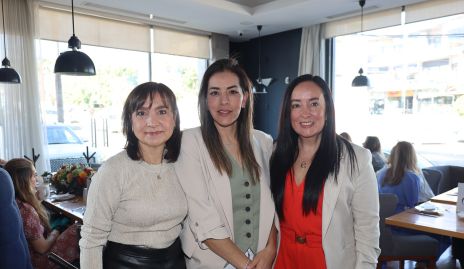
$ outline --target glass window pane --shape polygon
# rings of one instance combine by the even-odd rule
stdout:
[[[417,151],[435,165],[450,164],[464,165],[464,75],[464,15],[458,15],[366,32],[359,34],[335,37],[335,62],[334,97],[337,115],[337,132],[349,132],[355,143],[361,145],[367,135],[377,135],[381,140],[383,149],[388,150],[398,141],[403,140],[413,142]],[[370,87],[351,87],[351,83],[361,66],[370,81]]]
[[[53,71],[55,62],[59,53],[68,50],[67,44],[60,42],[41,40],[37,44],[38,49],[39,79],[42,109],[46,125],[51,126],[62,125],[66,126],[68,137],[63,139],[71,139],[75,134],[82,143],[81,147],[74,147],[73,154],[82,157],[82,152],[86,152],[86,146],[90,147],[89,151],[96,151],[100,160],[104,160],[124,148],[125,139],[122,133],[121,115],[125,99],[130,91],[138,84],[148,81],[149,75],[149,53],[92,46],[83,46],[81,51],[87,54],[93,61],[96,67],[96,77],[55,75]],[[54,159],[54,152],[50,152],[50,158]],[[61,145],[61,149],[65,150],[66,145]]]
[[[202,77],[207,67],[207,60],[203,59],[190,57],[154,53],[152,54],[153,60],[153,80],[165,84],[175,93],[179,109],[181,125],[181,129],[184,129],[199,126],[198,106],[197,104],[198,94]]]

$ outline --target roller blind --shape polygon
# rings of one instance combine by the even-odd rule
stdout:
[[[154,52],[166,54],[170,54],[194,57],[207,59],[210,58],[210,45],[209,36],[203,36],[175,30],[159,27],[155,27],[154,32],[153,39],[154,37],[153,48]]]
[[[131,23],[80,14],[75,14],[75,34],[80,39],[83,44],[123,49],[148,52],[150,51],[150,39],[149,26],[145,25]],[[39,10],[39,35],[41,39],[67,42],[72,34],[72,20],[71,13],[66,11],[50,9],[41,7]]]
[[[464,0],[430,0],[428,1],[406,6],[406,23],[407,23],[453,15],[464,13]],[[368,14],[364,16],[363,30],[365,31],[378,29],[392,26],[401,25],[401,7]],[[326,23],[324,38],[330,38],[338,36],[356,33],[360,31],[360,14],[356,16],[345,19],[330,22]]]
[[[153,51],[159,53],[186,56],[206,59],[210,58],[210,43],[209,36],[163,27],[153,27],[153,50],[151,49],[150,36],[150,26],[148,25],[104,18],[95,16],[75,13],[75,33],[83,44],[122,49],[149,52]],[[71,12],[67,11],[44,7],[39,7],[39,35],[40,39],[67,42],[72,34],[72,21]]]
[[[400,8],[391,9],[369,14],[365,14],[363,17],[363,31],[373,30],[388,27],[399,25],[401,24],[401,6]],[[339,20],[326,23],[325,31],[323,36],[327,39],[338,36],[356,33],[360,32],[361,28],[361,15],[357,16]]]
[[[430,1],[421,3],[413,5],[406,7],[406,23],[410,23],[414,22],[443,17],[464,13],[464,0],[432,0]]]

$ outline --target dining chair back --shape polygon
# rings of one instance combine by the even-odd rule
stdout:
[[[436,169],[430,168],[423,168],[422,171],[425,178],[431,189],[435,195],[438,195],[438,189],[441,179],[442,181],[443,175],[442,171]]]
[[[426,261],[428,269],[436,269],[437,251],[438,253],[439,242],[435,239],[426,235],[400,235],[393,233],[390,227],[385,224],[385,218],[392,216],[395,212],[398,201],[398,197],[394,194],[381,193],[379,195],[380,213],[380,243],[381,253],[378,259],[377,269],[381,269],[384,262],[391,261],[400,261],[400,269],[404,269],[404,260],[421,261]]]
[[[24,232],[22,219],[15,198],[15,194],[12,180],[8,172],[2,168],[0,168],[0,248],[0,268],[32,269],[31,261],[27,243]]]

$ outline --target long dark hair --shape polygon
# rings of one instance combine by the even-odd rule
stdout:
[[[259,165],[255,158],[251,144],[251,131],[253,128],[252,118],[253,110],[253,95],[251,91],[252,85],[250,80],[243,69],[239,66],[236,60],[230,59],[221,59],[210,65],[204,74],[201,84],[198,100],[202,136],[208,150],[210,156],[216,168],[221,174],[225,171],[230,177],[232,173],[232,165],[226,153],[221,141],[213,119],[208,109],[207,101],[208,85],[210,79],[214,74],[227,71],[236,75],[239,80],[240,87],[243,93],[248,93],[248,97],[245,106],[241,111],[237,121],[237,128],[236,137],[239,144],[239,148],[242,161],[252,176],[252,182],[259,181]]]
[[[326,120],[322,132],[320,145],[308,170],[305,181],[302,207],[304,215],[308,215],[311,211],[316,212],[319,196],[327,179],[330,174],[334,174],[336,183],[341,161],[344,150],[347,150],[351,164],[351,171],[352,173],[357,165],[356,157],[353,148],[349,142],[336,134],[335,129],[335,111],[331,91],[325,81],[318,76],[307,74],[295,78],[288,86],[285,93],[281,108],[279,128],[279,133],[276,141],[276,145],[270,161],[271,189],[274,199],[277,212],[280,218],[284,219],[283,205],[286,174],[292,167],[298,155],[298,134],[292,129],[290,116],[291,110],[291,96],[294,88],[302,82],[311,81],[318,85],[322,90],[326,106],[325,110]]]
[[[132,129],[132,114],[143,106],[148,97],[149,97],[152,104],[156,94],[159,94],[164,104],[172,109],[175,121],[175,125],[173,133],[166,143],[166,153],[163,158],[169,162],[175,162],[179,156],[180,150],[181,133],[180,128],[180,118],[175,96],[171,89],[162,83],[146,82],[135,87],[128,96],[125,102],[122,115],[123,127],[123,133],[126,137],[126,143],[125,148],[129,157],[133,160],[141,160],[141,155],[138,140]]]

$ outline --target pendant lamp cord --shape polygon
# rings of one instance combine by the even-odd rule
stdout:
[[[360,0],[359,3],[361,7],[361,35],[363,31],[363,8],[365,4],[365,0]]]
[[[2,12],[3,28],[3,37],[5,58],[6,58],[6,33],[5,26],[4,9],[3,0],[1,0],[2,8]]]
[[[258,76],[259,82],[261,85],[261,39],[260,32],[261,34],[262,25],[258,25],[257,27],[259,36],[258,51]]]
[[[74,20],[74,9],[73,0],[71,0],[72,4],[72,24],[73,32],[73,36],[75,36]]]

